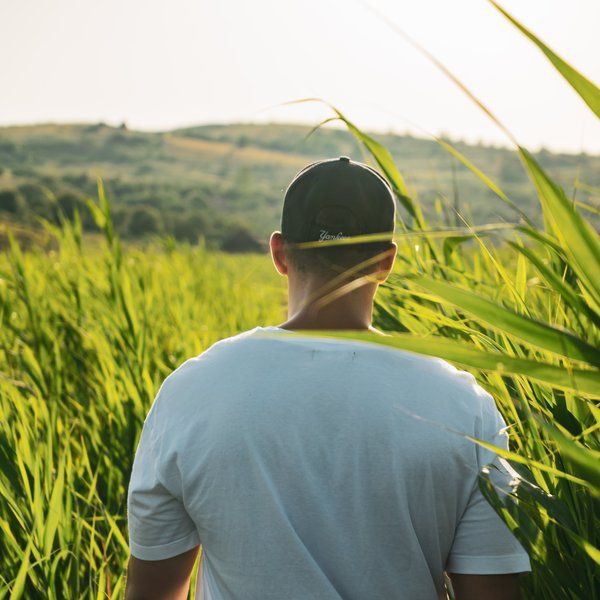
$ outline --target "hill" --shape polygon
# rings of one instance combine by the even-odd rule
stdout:
[[[71,216],[77,207],[83,211],[85,228],[94,229],[83,200],[96,194],[96,178],[102,176],[115,209],[115,220],[123,235],[134,237],[152,233],[167,233],[194,242],[201,234],[210,245],[232,250],[251,249],[278,225],[283,193],[293,174],[311,160],[345,154],[361,160],[362,150],[348,131],[323,127],[307,138],[310,126],[276,124],[207,125],[163,132],[142,132],[99,124],[49,124],[0,128],[0,219],[32,226],[37,215],[57,220],[58,211]],[[514,214],[465,168],[434,141],[408,136],[374,135],[394,156],[412,193],[418,195],[433,222],[457,223],[453,207],[473,223],[516,219]],[[451,142],[499,185],[532,218],[540,220],[536,196],[513,152],[504,148]],[[544,167],[571,193],[577,178],[594,187],[600,187],[600,156],[555,154],[543,150],[536,155]]]

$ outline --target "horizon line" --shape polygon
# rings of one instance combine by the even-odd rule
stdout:
[[[252,126],[258,127],[283,126],[312,129],[315,125],[307,120],[298,121],[290,120],[272,120],[268,121],[242,120],[199,122],[184,124],[166,128],[144,127],[131,127],[127,120],[101,120],[76,120],[72,121],[52,120],[47,120],[24,122],[0,123],[0,131],[13,128],[31,128],[47,126],[63,127],[70,126],[103,126],[113,129],[123,129],[124,124],[127,131],[146,134],[161,134],[177,132],[195,128],[208,127]],[[476,141],[468,141],[460,137],[455,137],[447,132],[441,132],[436,136],[441,139],[470,146],[488,149],[505,150],[511,152],[517,152],[509,143],[480,140]],[[407,128],[403,132],[389,128],[366,128],[361,130],[368,134],[383,136],[392,136],[400,138],[412,138],[437,144],[436,140],[433,136],[415,134]],[[558,156],[562,155],[571,156],[586,156],[600,159],[600,152],[594,152],[586,150],[562,150],[540,144],[532,152],[536,154],[544,152]],[[345,126],[334,122],[323,124],[322,129],[334,129],[347,132],[352,135]]]

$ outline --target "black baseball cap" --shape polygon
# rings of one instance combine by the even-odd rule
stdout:
[[[392,189],[382,175],[368,165],[352,160],[346,156],[318,161],[308,165],[297,173],[285,192],[281,226],[281,232],[285,241],[292,243],[317,242],[370,234],[389,234],[389,238],[373,240],[379,242],[392,240],[395,221],[395,203]]]

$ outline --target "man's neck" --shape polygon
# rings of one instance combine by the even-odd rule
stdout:
[[[278,326],[283,329],[294,330],[348,330],[371,331],[377,331],[372,325],[370,319],[360,319],[350,318],[344,315],[337,318],[327,319],[299,314],[293,316],[283,323]]]
[[[287,321],[279,326],[284,329],[297,330],[347,330],[376,331],[372,326],[373,297],[375,289],[367,289],[361,287],[323,304],[306,294],[301,302],[297,296],[290,298]]]

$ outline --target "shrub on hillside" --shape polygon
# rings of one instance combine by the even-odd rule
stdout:
[[[49,217],[51,213],[50,209],[55,200],[52,191],[46,187],[34,182],[27,182],[20,185],[18,189],[25,201],[28,210],[34,212],[40,216],[45,216]]]
[[[232,227],[225,235],[221,244],[221,249],[227,252],[238,253],[263,252],[265,249],[264,245],[258,240],[254,236],[246,226],[240,224]]]
[[[19,215],[24,211],[25,205],[23,197],[19,191],[15,189],[4,189],[0,191],[0,211],[6,213],[13,215]]]
[[[97,229],[96,225],[90,212],[86,204],[85,198],[82,194],[69,190],[57,194],[56,201],[53,207],[53,220],[58,223],[64,220],[71,222],[75,220],[75,213],[77,212],[85,230],[93,230]]]
[[[204,235],[207,230],[207,221],[201,214],[195,213],[190,214],[185,214],[176,218],[175,219],[172,228],[172,232],[175,238],[180,241],[186,241],[192,244],[197,243],[200,235]]]
[[[140,237],[146,235],[159,233],[163,230],[161,216],[159,211],[151,207],[141,206],[131,211],[128,221],[127,230],[128,234],[134,237]]]

